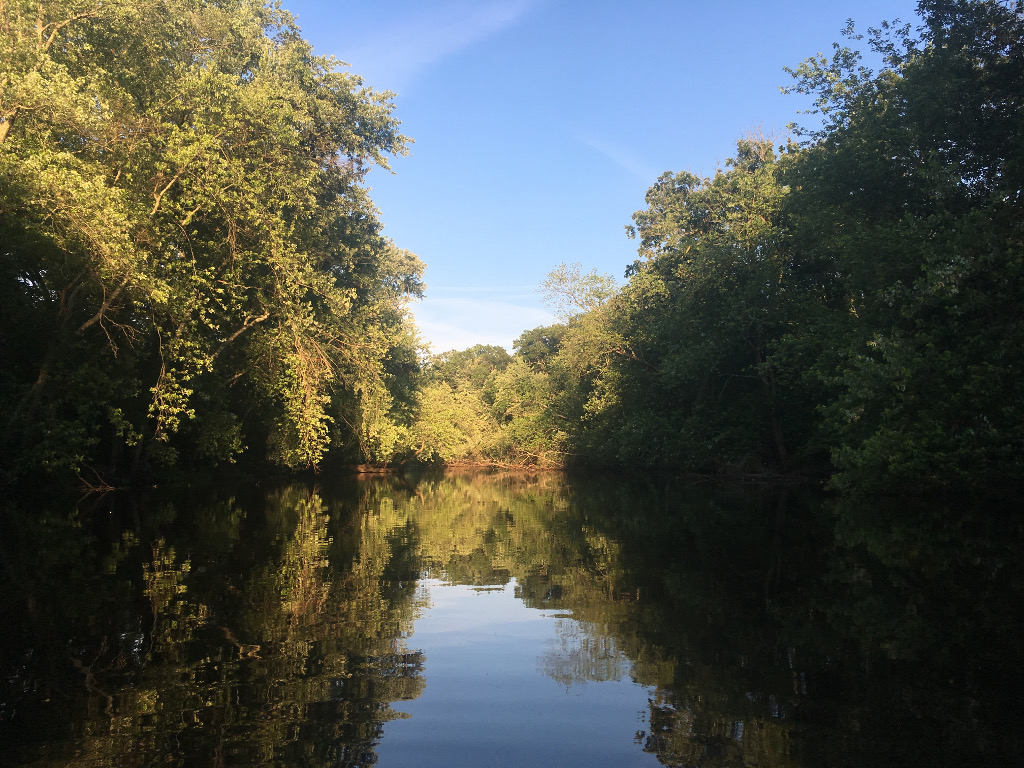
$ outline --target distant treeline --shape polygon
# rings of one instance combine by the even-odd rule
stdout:
[[[870,47],[884,62],[875,73],[847,46],[794,68],[792,91],[813,95],[820,121],[786,139],[749,135],[714,178],[667,172],[656,181],[628,231],[640,248],[624,285],[573,264],[555,268],[544,287],[561,306],[563,323],[522,333],[514,351],[482,346],[423,359],[403,303],[422,289],[418,259],[385,240],[361,180],[368,166],[405,149],[388,100],[312,53],[285,11],[230,1],[172,0],[143,12],[123,2],[15,2],[2,6],[0,117],[0,395],[3,471],[8,482],[46,470],[113,479],[244,456],[295,467],[330,459],[381,464],[481,461],[515,465],[607,465],[708,473],[805,473],[846,491],[895,492],[1001,486],[1024,479],[1024,0],[922,0],[919,27],[884,24],[850,40]]]

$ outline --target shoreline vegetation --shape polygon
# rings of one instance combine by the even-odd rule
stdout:
[[[419,258],[387,239],[363,179],[369,169],[407,151],[389,92],[373,92],[335,60],[315,54],[288,12],[273,5],[172,0],[144,10],[125,0],[8,0],[0,15],[0,486],[59,483],[115,488],[232,464],[255,473],[345,466],[373,474],[409,464],[539,469],[607,467],[698,477],[813,481],[847,494],[921,494],[1019,488],[1024,478],[1024,8],[1022,0],[921,0],[916,22],[845,31],[848,43],[795,66],[790,91],[815,97],[815,115],[785,138],[751,133],[712,177],[666,171],[652,186],[626,232],[639,246],[624,285],[579,264],[556,265],[542,288],[559,314],[559,323],[522,332],[511,352],[493,345],[427,355],[406,305],[425,290]],[[880,71],[864,68],[858,46],[882,56]]]

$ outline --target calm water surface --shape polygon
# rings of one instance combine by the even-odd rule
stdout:
[[[378,751],[380,765],[438,767],[457,765],[515,766],[536,765],[575,765],[658,766],[658,760],[641,750],[651,689],[630,680],[628,659],[608,641],[595,640],[594,631],[562,612],[524,606],[514,577],[506,587],[473,587],[429,579],[422,586],[429,608],[415,621],[415,633],[410,643],[426,657],[426,686],[420,696],[397,707],[408,717],[387,724]],[[590,679],[577,674],[582,663]],[[592,673],[596,661],[601,674]]]
[[[348,479],[305,485],[86,499],[69,508],[6,504],[0,523],[0,764],[18,766],[838,766],[1024,765],[1024,586],[1021,521],[1016,509],[827,502],[800,491],[697,486],[666,480],[479,473]]]

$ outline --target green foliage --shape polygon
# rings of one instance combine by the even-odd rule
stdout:
[[[522,357],[518,357],[496,377],[494,384],[495,392],[491,410],[501,427],[501,458],[506,462],[545,466],[560,465],[564,463],[565,444],[567,435],[552,405],[558,394],[554,389],[552,375],[542,370],[538,371]]]
[[[87,462],[127,476],[162,454],[229,459],[245,444],[289,466],[316,464],[328,447],[337,404],[351,392],[349,417],[359,415],[364,404],[358,393],[386,389],[384,361],[405,332],[404,296],[420,293],[420,263],[382,237],[374,208],[360,182],[370,167],[406,150],[387,93],[374,93],[332,59],[315,55],[287,13],[276,6],[231,1],[212,5],[186,0],[154,4],[11,1],[0,7],[0,276],[3,288],[0,400],[4,464],[17,475],[34,466],[78,468]]]
[[[302,42],[290,16],[276,6],[178,0],[156,5],[15,0],[0,6],[0,429],[0,456],[7,481],[35,471],[81,471],[128,477],[160,464],[232,460],[245,452],[290,466],[316,465],[327,455],[374,463],[479,461],[516,464],[623,464],[711,472],[817,472],[847,491],[893,491],[1012,485],[1024,478],[1024,400],[1019,383],[1024,363],[1024,162],[1024,2],[987,0],[922,0],[920,28],[886,22],[851,41],[863,41],[883,58],[879,73],[865,68],[858,50],[841,45],[792,69],[794,91],[813,96],[820,125],[795,129],[800,144],[753,135],[738,142],[736,156],[710,178],[668,172],[655,181],[628,231],[640,248],[624,286],[577,263],[556,266],[541,287],[564,322],[522,333],[512,354],[492,345],[445,353],[425,361],[404,303],[422,290],[420,261],[385,238],[362,180],[370,167],[405,149],[389,100]]]
[[[853,318],[831,342],[841,354],[819,368],[838,391],[825,405],[826,429],[834,436],[835,486],[849,490],[930,489],[1014,484],[1024,477],[1019,438],[1024,426],[1024,402],[1019,385],[1024,327],[1019,310],[1024,298],[1022,211],[1024,176],[1017,148],[1024,137],[1024,46],[1024,4],[977,2],[924,2],[921,39],[910,39],[907,30],[886,26],[870,32],[870,45],[886,57],[886,69],[877,74],[851,71],[845,61],[808,62],[796,71],[799,91],[815,92],[833,115],[788,179],[796,191],[791,200],[803,234],[801,248],[829,259]],[[837,92],[837,81],[851,84]]]
[[[428,463],[479,463],[522,466],[551,466],[564,464],[567,433],[552,403],[564,396],[555,382],[562,382],[561,364],[553,353],[556,338],[562,338],[564,326],[556,326],[552,329],[538,329],[526,344],[532,350],[528,359],[519,352],[514,358],[502,347],[479,345],[460,352],[453,351],[434,356],[423,368],[424,382],[419,390],[415,417],[407,431],[409,445],[406,458]],[[548,373],[545,360],[549,357],[558,372]]]
[[[547,367],[548,362],[558,351],[567,326],[563,324],[557,324],[547,327],[539,327],[522,333],[513,344],[517,356],[533,367],[543,370]]]
[[[477,345],[462,351],[451,351],[432,356],[424,365],[422,382],[418,391],[413,420],[408,429],[407,458],[427,463],[486,462],[494,460],[496,446],[500,443],[499,426],[491,412],[495,394],[495,379],[513,360],[504,348],[491,345]]]
[[[549,410],[562,418],[572,453],[582,462],[717,469],[731,466],[756,468],[788,460],[782,426],[790,419],[786,401],[796,398],[776,371],[772,346],[795,321],[787,289],[788,269],[780,210],[786,191],[778,179],[779,163],[769,140],[753,138],[739,142],[736,158],[710,180],[687,174],[665,174],[647,194],[648,209],[637,213],[629,233],[640,241],[641,260],[628,269],[629,283],[605,304],[571,320],[558,337],[556,354],[536,346],[539,339],[526,338],[519,352],[541,361],[556,383]]]
[[[414,457],[426,463],[452,463],[458,461],[485,460],[488,450],[496,439],[496,425],[478,390],[470,389],[455,389],[443,380],[425,386],[419,391],[418,414],[409,431]]]
[[[779,164],[769,139],[753,138],[737,143],[737,156],[711,179],[698,179],[690,174],[666,175],[647,193],[648,210],[636,213],[631,234],[638,239],[644,261],[633,265],[634,276],[621,304],[625,336],[634,341],[635,358],[645,363],[628,368],[632,389],[651,387],[655,395],[631,417],[632,422],[653,422],[651,410],[664,411],[670,403],[677,415],[655,439],[672,457],[693,467],[757,466],[788,460],[783,432],[786,416],[772,356],[772,344],[795,318],[789,301],[786,235],[779,213],[786,191],[778,179]]]
[[[544,296],[547,304],[553,307],[560,319],[566,320],[578,313],[594,310],[608,301],[618,290],[617,283],[612,275],[600,274],[594,269],[584,275],[581,271],[582,266],[578,261],[570,264],[562,263],[552,269],[538,289]]]
[[[513,359],[503,347],[492,345],[476,345],[460,352],[454,350],[442,353],[433,357],[426,367],[426,374],[431,380],[444,381],[454,388],[461,389],[474,389],[481,390],[485,388],[489,379],[497,372],[503,370]]]
[[[1024,478],[1024,401],[1019,384],[1024,362],[1024,198],[1024,170],[1019,149],[1024,141],[1024,2],[936,0],[919,4],[923,23],[915,37],[909,25],[884,23],[865,38],[885,64],[877,74],[862,66],[859,52],[837,44],[833,56],[812,58],[791,71],[797,82],[790,90],[813,95],[821,127],[795,130],[805,141],[776,149],[767,137],[740,140],[736,156],[711,178],[667,172],[651,188],[628,233],[638,241],[640,259],[627,269],[628,284],[617,292],[576,265],[556,267],[543,288],[560,299],[567,324],[523,333],[516,346],[519,360],[497,410],[513,440],[536,446],[540,434],[578,463],[626,464],[708,471],[802,471],[832,474],[833,487],[849,491],[928,491],[952,487],[1013,487]]]

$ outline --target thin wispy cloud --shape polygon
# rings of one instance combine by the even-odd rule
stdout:
[[[463,349],[479,344],[491,344],[505,347],[511,351],[513,341],[525,331],[554,323],[555,319],[551,313],[539,308],[513,303],[506,296],[501,299],[453,298],[429,298],[415,304],[411,308],[422,337],[430,343],[434,352],[441,352],[453,349]]]
[[[577,132],[575,137],[582,143],[599,153],[621,169],[643,181],[652,182],[660,175],[661,171],[637,153],[625,147],[592,134]]]
[[[404,93],[435,63],[514,25],[539,4],[539,0],[493,0],[489,2],[451,2],[443,4],[424,4],[422,9],[396,21],[395,25],[385,29],[371,30],[355,47],[349,46],[341,57],[374,88]]]
[[[528,286],[504,285],[500,287],[473,285],[435,285],[431,283],[429,287],[429,297],[443,299],[467,294],[476,295],[487,294],[497,301],[509,301],[519,299],[534,300],[538,291],[537,286]]]

